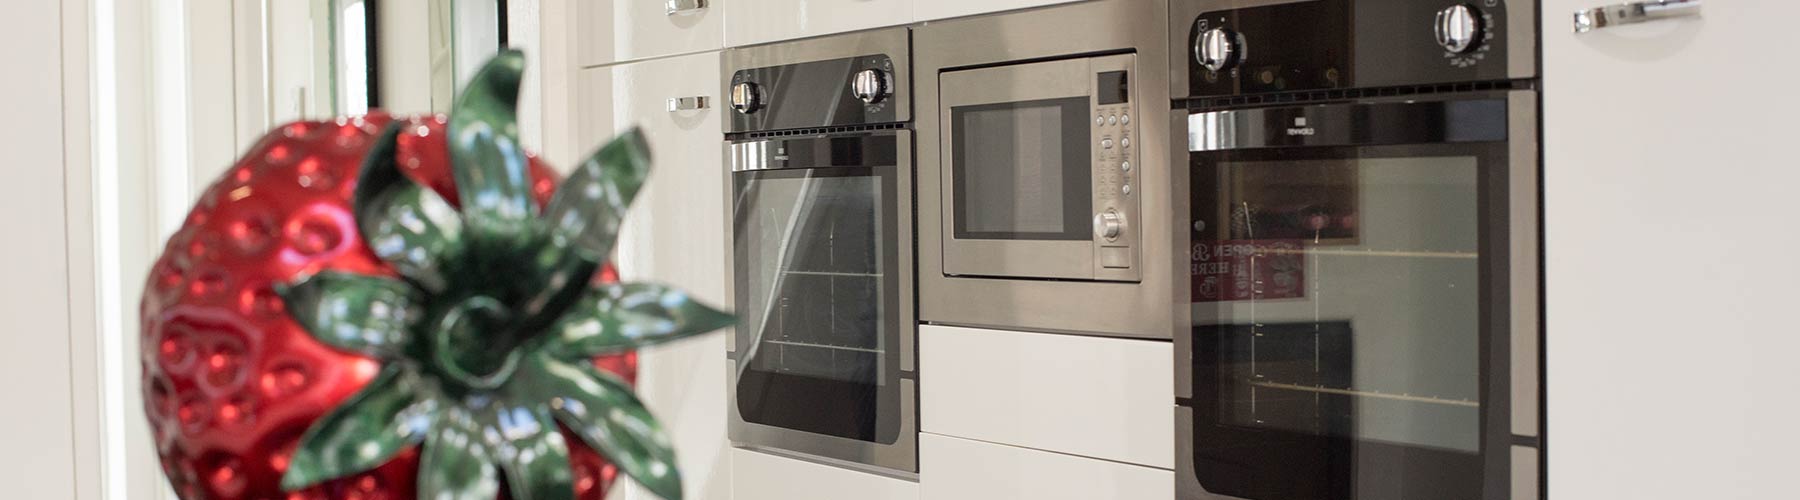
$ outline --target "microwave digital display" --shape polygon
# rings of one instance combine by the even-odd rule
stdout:
[[[1129,83],[1126,71],[1111,71],[1099,73],[1096,88],[1096,97],[1100,105],[1122,104],[1129,102]]]

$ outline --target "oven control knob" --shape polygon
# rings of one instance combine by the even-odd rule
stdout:
[[[872,104],[880,102],[892,93],[892,84],[891,77],[887,72],[877,69],[865,69],[855,74],[851,85],[853,95],[865,103]]]
[[[1216,72],[1231,68],[1237,65],[1242,57],[1242,48],[1236,32],[1223,28],[1214,28],[1203,33],[1195,42],[1194,50],[1197,60],[1208,70]]]
[[[1482,32],[1480,16],[1476,10],[1466,5],[1456,5],[1438,12],[1435,21],[1436,42],[1451,53],[1464,53],[1476,47],[1478,38]]]
[[[750,82],[740,82],[732,86],[729,98],[730,104],[735,110],[742,114],[750,114],[760,109],[763,105],[761,93],[759,86]]]
[[[1096,235],[1106,240],[1111,241],[1116,239],[1123,233],[1124,227],[1124,221],[1122,216],[1113,210],[1109,210],[1094,217],[1094,230]]]

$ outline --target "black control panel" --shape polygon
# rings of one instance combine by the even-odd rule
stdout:
[[[758,131],[889,123],[904,121],[899,108],[902,101],[893,97],[904,90],[905,81],[897,81],[894,60],[886,55],[877,54],[742,70],[733,73],[725,98],[731,110],[727,115],[730,131]]]
[[[1532,26],[1510,27],[1507,0],[1312,0],[1236,9],[1206,11],[1188,19],[1185,44],[1177,41],[1176,51],[1185,53],[1189,97],[1206,97],[1531,78],[1531,74],[1509,74],[1508,32],[1530,37]],[[1196,10],[1199,0],[1176,0],[1179,12]]]

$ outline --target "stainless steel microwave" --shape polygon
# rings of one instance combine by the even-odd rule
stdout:
[[[940,76],[941,141],[945,178],[941,227],[944,274],[954,276],[1136,282],[1142,279],[1138,169],[1143,165],[1140,106],[1143,100],[1132,91],[1138,73],[1137,54],[1124,53],[949,71]]]

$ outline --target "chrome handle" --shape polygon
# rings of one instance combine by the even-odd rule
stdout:
[[[667,111],[671,112],[706,109],[709,107],[709,101],[707,97],[703,96],[694,96],[690,97],[670,98],[667,101]]]
[[[666,15],[671,16],[702,10],[706,8],[708,4],[707,0],[665,0]]]
[[[1641,23],[1661,19],[1700,15],[1701,0],[1649,0],[1599,7],[1577,11],[1574,15],[1574,33],[1581,33],[1616,25]]]

